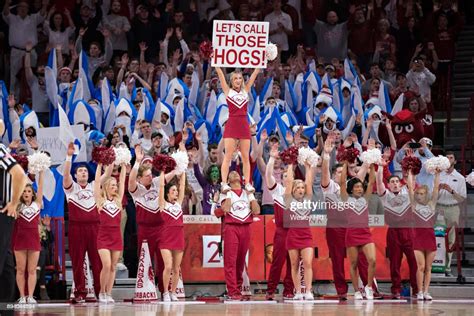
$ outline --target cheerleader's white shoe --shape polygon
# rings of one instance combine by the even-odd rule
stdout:
[[[358,291],[354,293],[354,300],[362,300],[364,299],[362,293],[359,291]]]
[[[296,293],[293,298],[292,300],[299,301],[305,300],[304,299],[304,297],[302,293]]]

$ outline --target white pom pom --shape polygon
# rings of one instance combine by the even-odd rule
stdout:
[[[126,164],[130,164],[130,162],[132,158],[131,153],[129,149],[125,147],[114,147],[115,155],[115,160],[114,164],[117,165]]]
[[[445,171],[450,168],[450,164],[449,159],[445,157],[440,155],[441,156],[433,157],[425,161],[424,166],[427,172],[431,174],[435,174],[436,170]]]
[[[270,42],[266,47],[266,56],[267,60],[272,61],[276,59],[278,55],[278,49],[276,45]]]
[[[183,151],[178,151],[172,154],[171,153],[171,157],[176,161],[176,166],[175,170],[177,174],[181,174],[187,170],[189,162],[189,158],[187,152]]]
[[[320,161],[320,156],[313,150],[309,148],[305,147],[302,147],[298,149],[298,163],[301,165],[305,165],[306,161],[311,167],[317,167]]]
[[[363,152],[360,156],[361,161],[368,164],[374,164],[379,162],[382,158],[382,154],[380,150],[376,148],[372,149],[370,149],[366,151]]]
[[[466,178],[466,182],[468,183],[472,186],[474,186],[474,171],[472,171]]]
[[[27,157],[28,159],[28,169],[30,173],[35,174],[41,171],[43,171],[47,169],[51,166],[51,158],[45,153],[41,152],[37,152]]]

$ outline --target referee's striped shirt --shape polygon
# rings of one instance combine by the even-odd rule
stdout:
[[[12,192],[11,183],[11,177],[9,173],[10,169],[17,163],[11,156],[8,152],[6,147],[2,144],[0,144],[0,186],[1,184],[0,191],[0,208],[5,207],[7,203],[11,200],[11,190]]]

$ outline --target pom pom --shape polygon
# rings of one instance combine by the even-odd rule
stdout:
[[[472,186],[474,186],[474,171],[470,173],[466,178],[466,182]]]
[[[168,173],[172,171],[176,168],[176,161],[171,157],[167,155],[163,154],[156,154],[153,159],[153,168],[158,171]]]
[[[43,171],[47,169],[51,166],[51,160],[49,156],[45,153],[41,152],[37,152],[27,157],[28,161],[28,171],[31,173],[35,174],[39,172]]]
[[[183,151],[178,151],[172,154],[171,155],[171,156],[174,160],[176,163],[176,168],[173,170],[175,170],[177,174],[181,174],[187,170],[189,162],[189,158],[187,152]]]
[[[359,150],[355,148],[345,148],[342,146],[337,150],[336,160],[339,162],[347,161],[349,163],[354,163],[359,155]]]
[[[298,148],[294,146],[293,146],[286,149],[280,153],[280,158],[282,159],[283,163],[288,165],[291,164],[296,164],[298,159]]]
[[[272,61],[276,59],[278,55],[278,49],[276,45],[270,42],[266,47],[265,55],[266,55],[267,60]]]
[[[320,160],[320,156],[313,150],[309,148],[305,147],[301,147],[298,151],[298,163],[301,165],[305,165],[306,161],[312,167],[317,167],[317,164],[318,166]]]
[[[440,155],[441,156],[433,157],[425,161],[424,166],[427,172],[431,174],[435,174],[437,170],[441,171],[445,171],[450,168],[450,164],[449,159],[445,157]]]
[[[204,59],[210,59],[211,56],[213,51],[212,44],[209,40],[206,40],[201,43],[199,47],[199,50],[201,54]]]
[[[131,153],[129,149],[125,147],[116,147],[118,148],[113,148],[115,153],[115,165],[128,164],[130,164],[130,162],[132,158]]]
[[[28,159],[26,155],[11,154],[11,155],[24,170],[26,173],[28,170]]]
[[[100,163],[104,165],[109,165],[115,162],[115,152],[113,148],[109,148],[104,146],[97,146],[99,147],[94,147],[92,153],[92,160],[97,163]]]
[[[370,149],[366,151],[363,152],[360,156],[361,161],[368,164],[373,164],[377,163],[382,159],[382,155],[380,150],[376,148],[372,149]]]
[[[415,175],[419,174],[420,171],[422,166],[421,160],[419,158],[412,156],[406,156],[402,161],[401,165],[402,167],[403,172],[409,172],[407,171],[411,170],[412,174]]]

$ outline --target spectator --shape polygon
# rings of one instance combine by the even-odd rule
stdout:
[[[103,14],[99,2],[95,0],[93,3],[95,3],[95,14],[92,8],[88,1],[82,3],[82,1],[78,0],[74,8],[72,16],[76,30],[76,37],[78,36],[81,29],[85,30],[82,36],[82,43],[84,47],[89,47],[92,42],[102,43],[103,39],[101,32],[97,32],[98,27],[102,19]]]
[[[163,21],[150,14],[149,9],[143,5],[138,5],[136,12],[137,13],[131,24],[131,31],[133,40],[130,48],[134,55],[138,56],[140,52],[139,43],[145,42],[147,49],[145,55],[146,61],[156,62],[159,55],[159,41],[164,38],[164,29],[165,29]]]
[[[421,35],[417,26],[416,21],[414,17],[409,17],[405,26],[401,28],[398,33],[397,42],[397,47],[403,47],[403,49],[399,49],[397,55],[397,59],[400,71],[405,73],[409,70],[410,58],[413,54],[417,46],[421,41]]]
[[[394,60],[396,59],[396,42],[394,37],[388,33],[390,25],[387,19],[382,19],[378,21],[376,34],[375,37],[375,51],[373,61],[380,64],[384,64],[386,59],[391,58]]]
[[[110,62],[112,58],[113,51],[112,44],[110,40],[110,33],[107,29],[103,29],[102,33],[105,39],[105,48],[103,56],[100,43],[94,41],[89,43],[88,50],[88,72],[91,79],[94,75],[95,71],[100,67],[106,67]],[[85,44],[84,41],[84,37],[87,31],[86,29],[81,28],[75,45],[77,54],[80,54]]]
[[[376,18],[370,6],[366,14],[361,6],[356,9],[352,9],[353,12],[350,17],[348,23],[349,34],[348,39],[348,46],[351,53],[355,54],[354,58],[356,58],[357,63],[363,72],[367,72],[371,61],[374,50],[373,47],[373,34],[374,22]]]
[[[316,44],[316,37],[312,29],[317,19],[321,18],[322,14],[322,2],[315,0],[303,0],[301,5],[302,9],[301,12],[303,29],[304,37],[304,45],[308,47],[314,47]]]
[[[438,60],[439,58],[439,67],[442,72],[447,72],[448,65],[453,61],[455,54],[455,42],[457,35],[457,29],[453,27],[449,29],[449,24],[447,16],[443,14],[439,14],[437,22],[437,25],[434,38],[432,40],[436,49]]]
[[[396,65],[394,60],[390,58],[389,58],[385,61],[384,72],[384,80],[388,82],[391,86],[395,86],[396,84],[396,76],[397,74],[395,70],[396,69]]]
[[[61,52],[65,55],[70,55],[69,46],[69,41],[75,31],[75,27],[69,10],[65,9],[64,14],[67,19],[67,27],[62,13],[55,11],[57,9],[53,6],[50,10],[46,19],[44,22],[44,30],[49,39],[48,44],[48,48],[60,48]]]
[[[128,51],[127,33],[131,28],[129,21],[124,15],[120,15],[121,9],[121,4],[120,0],[113,0],[111,4],[110,13],[104,17],[103,23],[106,28],[110,31],[111,35],[111,39],[114,55],[119,55],[120,57],[124,53]]]
[[[286,13],[282,11],[282,0],[275,0],[273,3],[273,10],[270,14],[266,15],[264,20],[270,23],[269,30],[269,40],[278,46],[281,51],[281,57],[284,62],[289,56],[289,46],[288,37],[293,31],[292,21],[290,16]]]
[[[426,103],[431,102],[431,85],[436,81],[436,76],[427,69],[424,65],[423,60],[416,58],[413,63],[411,70],[407,74],[406,78],[410,87],[417,87],[420,95]]]
[[[348,37],[347,22],[339,23],[338,25],[338,18],[337,13],[333,11],[329,11],[327,14],[327,24],[317,19],[313,29],[316,34],[317,38],[316,52],[318,57],[323,59],[324,62],[329,62],[333,57],[342,60],[347,56],[347,41]]]
[[[145,120],[140,121],[142,122],[137,122],[136,127],[140,127],[140,133],[136,128],[132,136],[132,139],[131,143],[132,147],[134,147],[139,144],[140,144],[144,151],[149,151],[151,150],[153,146],[151,136],[152,138],[152,133],[153,131],[151,125],[151,123]],[[139,134],[141,134],[141,137],[139,137]]]
[[[32,110],[34,110],[39,120],[43,126],[48,127],[49,125],[49,102],[48,98],[46,94],[45,77],[45,69],[44,65],[38,67],[36,71],[36,77],[33,73],[31,66],[31,51],[33,47],[31,43],[26,44],[25,65],[25,70],[26,80],[31,90],[32,94]]]
[[[38,43],[38,35],[37,28],[39,24],[41,24],[46,16],[47,11],[48,0],[43,0],[42,4],[43,4],[41,12],[29,15],[29,6],[28,2],[23,0],[18,3],[16,15],[10,13],[10,8],[11,0],[6,0],[3,9],[2,16],[9,27],[9,46],[11,47],[10,58],[10,91],[18,98],[20,86],[17,83],[17,75],[22,66],[22,60],[27,53],[26,48],[27,44],[30,43],[33,49]],[[31,50],[31,66],[36,66],[37,55],[35,50]]]

